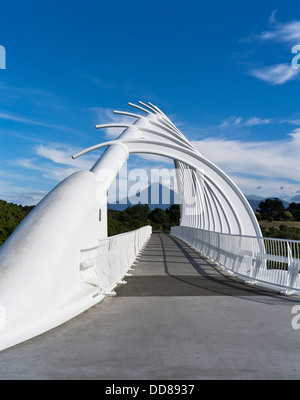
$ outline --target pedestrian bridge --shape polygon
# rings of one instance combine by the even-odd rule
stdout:
[[[137,258],[126,280],[127,284],[121,283],[115,287],[116,296],[106,296],[103,300],[75,318],[44,334],[0,352],[0,379],[93,379],[109,381],[118,384],[116,380],[163,380],[192,380],[211,379],[248,379],[252,380],[269,379],[299,379],[300,341],[299,330],[294,330],[291,323],[295,315],[291,312],[299,303],[299,299],[292,296],[283,296],[275,291],[255,285],[247,285],[176,237],[163,234],[153,234]]]
[[[127,301],[135,301],[139,292],[148,293],[143,298],[151,298],[142,312],[151,315],[156,306],[164,308],[167,304],[171,307],[163,314],[167,322],[161,321],[169,333],[175,330],[172,320],[173,311],[180,310],[177,322],[183,324],[185,334],[189,324],[208,338],[217,326],[212,319],[227,316],[231,323],[248,308],[242,308],[257,296],[264,296],[254,304],[277,304],[273,310],[294,302],[273,293],[282,293],[294,296],[300,292],[300,242],[263,238],[256,218],[244,195],[230,178],[196,149],[157,106],[141,102],[133,107],[143,114],[120,111],[115,112],[136,119],[132,124],[128,123],[97,125],[97,128],[117,127],[123,130],[116,140],[94,145],[74,155],[74,159],[101,148],[106,149],[90,171],[80,171],[72,175],[55,187],[34,209],[0,249],[0,350],[4,350],[57,327],[96,305],[104,309],[99,315],[99,324],[103,324],[113,310],[114,300],[129,292]],[[130,155],[142,153],[160,155],[174,159],[181,210],[180,226],[173,227],[169,236],[152,234],[150,226],[112,237],[107,236],[107,193],[118,173]],[[120,319],[127,318],[131,328],[141,320],[137,309],[135,324],[130,317],[131,303],[122,303],[124,314],[118,314]],[[202,328],[195,323],[198,306],[210,319]],[[142,251],[140,277],[130,270]],[[253,314],[251,320],[263,321],[265,316]],[[293,332],[288,314],[285,328]],[[156,290],[160,301],[151,305]],[[237,343],[244,343],[245,328]],[[152,249],[150,260],[146,261],[146,254]],[[105,304],[112,304],[111,311],[105,308]],[[170,299],[162,306],[161,302],[166,298]],[[239,301],[246,296],[248,302]],[[218,303],[219,311],[212,305]],[[190,309],[188,315],[184,303]],[[116,327],[121,322],[113,321]],[[128,285],[123,283],[128,277]],[[225,299],[220,305],[220,297]],[[197,330],[192,333],[198,337]]]

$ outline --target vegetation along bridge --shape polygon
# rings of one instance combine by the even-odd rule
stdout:
[[[144,114],[116,111],[136,119],[132,124],[106,124],[95,127],[101,128],[118,126],[124,130],[116,140],[95,145],[73,156],[77,157],[102,147],[108,147],[90,171],[79,171],[60,183],[35,207],[0,249],[0,347],[1,351],[0,377],[44,377],[133,379],[138,378],[286,378],[299,376],[299,335],[297,323],[300,257],[299,241],[264,238],[252,209],[241,191],[225,173],[199,153],[158,107],[140,102],[132,107]],[[123,164],[132,153],[147,153],[166,156],[174,160],[181,207],[180,225],[172,228],[170,235],[152,233],[150,226],[112,237],[107,237],[107,192]],[[26,367],[21,361],[26,359]]]

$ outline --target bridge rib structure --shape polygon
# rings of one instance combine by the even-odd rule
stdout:
[[[224,172],[200,153],[157,106],[141,102],[137,105],[128,103],[143,115],[119,110],[114,113],[134,118],[133,124],[110,124],[96,125],[97,129],[113,127],[121,128],[122,132],[116,140],[94,145],[74,155],[73,159],[101,148],[107,148],[90,171],[78,171],[56,186],[34,209],[0,249],[0,349],[6,348],[42,333],[70,319],[96,304],[106,296],[114,293],[113,288],[128,276],[132,264],[151,236],[151,228],[145,227],[137,231],[111,238],[107,238],[107,193],[118,173],[131,154],[153,154],[168,157],[174,160],[181,206],[181,225],[173,229],[172,234],[184,240],[226,269],[252,283],[270,284],[286,291],[300,290],[299,272],[300,262],[298,242],[287,241],[270,255],[253,211],[242,192]]]

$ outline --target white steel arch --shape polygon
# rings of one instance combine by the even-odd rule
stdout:
[[[162,111],[152,104],[139,103],[144,107],[130,103],[130,105],[146,113],[144,116],[123,111],[115,111],[115,113],[130,116],[138,119],[132,124],[116,123],[96,125],[96,129],[114,127],[126,128],[116,140],[98,144],[84,150],[74,155],[74,159],[96,149],[108,146],[110,149],[116,145],[122,146],[127,154],[145,153],[166,156],[173,159],[179,172],[177,176],[181,202],[181,225],[233,234],[261,236],[261,230],[251,207],[243,194],[233,181],[219,168],[200,154],[198,150],[188,142],[186,138],[175,126]],[[92,170],[97,173],[102,167],[100,158],[100,164]]]
[[[114,124],[96,125],[98,129],[109,127],[118,127],[123,130],[117,139],[92,146],[74,155],[75,158],[100,148],[107,147],[90,171],[79,171],[58,184],[32,211],[0,249],[0,350],[44,332],[68,320],[100,301],[103,297],[125,274],[121,254],[112,254],[113,247],[127,252],[125,256],[127,269],[151,233],[148,228],[112,239],[107,238],[107,192],[121,168],[131,154],[145,153],[166,156],[174,160],[181,204],[181,227],[195,229],[222,234],[262,236],[255,216],[245,197],[232,180],[221,170],[201,154],[158,107],[150,103],[139,102],[139,105],[128,103],[143,115],[119,110],[114,113],[136,118],[132,124]],[[104,287],[102,278],[108,282]]]

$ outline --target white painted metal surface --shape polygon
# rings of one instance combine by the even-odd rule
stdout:
[[[80,268],[83,280],[87,285],[98,286],[100,295],[109,295],[114,294],[113,290],[117,284],[123,284],[123,278],[127,275],[139,253],[151,236],[152,230],[151,226],[146,226],[139,229],[111,237],[100,239],[96,247],[89,249],[84,249],[81,251],[82,257],[81,267]]]
[[[96,149],[109,146],[107,151],[117,146],[127,150],[128,154],[145,153],[165,156],[174,160],[177,171],[178,186],[180,191],[179,196],[182,200],[181,209],[181,225],[196,227],[202,229],[213,230],[228,233],[246,235],[261,236],[261,230],[251,207],[243,194],[233,181],[220,169],[201,154],[189,142],[160,109],[154,105],[140,102],[143,107],[128,103],[143,112],[147,115],[140,115],[117,110],[115,113],[133,117],[138,119],[132,124],[111,124],[97,125],[96,128],[120,127],[125,128],[122,134],[114,141],[107,142],[92,146],[74,155],[74,159]]]

